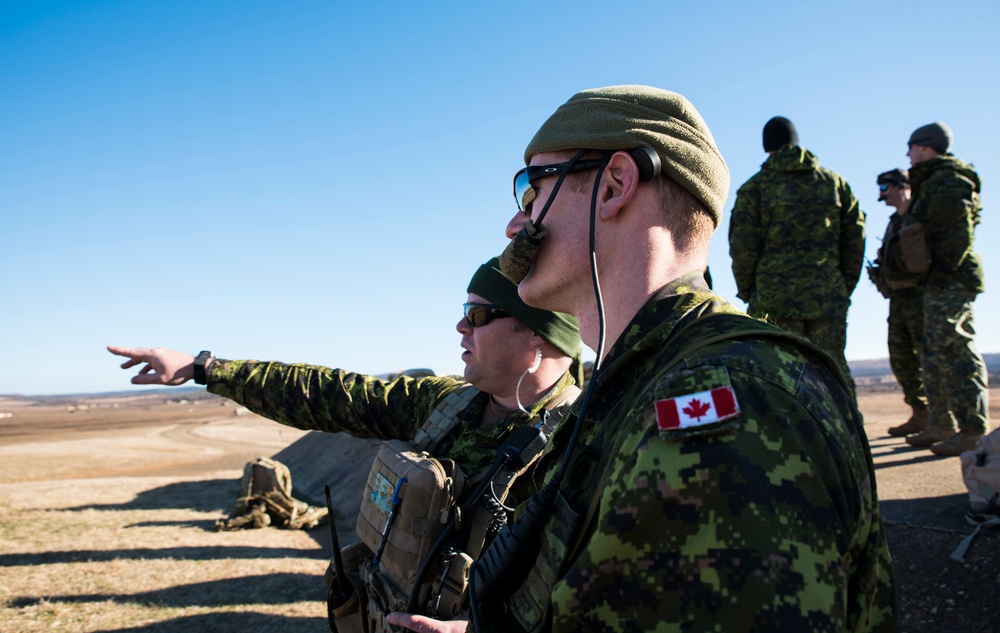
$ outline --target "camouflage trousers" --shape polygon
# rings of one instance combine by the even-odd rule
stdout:
[[[779,318],[769,314],[765,319],[786,330],[798,334],[806,338],[829,354],[840,368],[852,389],[852,396],[854,391],[854,383],[845,357],[847,323],[845,314],[844,318],[826,319],[793,319]],[[759,315],[750,314],[759,318]]]
[[[985,432],[989,429],[988,406],[988,378],[984,361],[974,345],[973,303],[976,294],[956,284],[948,287],[929,287],[925,290],[923,302],[924,316],[923,373],[924,386],[931,408],[931,418],[934,423],[950,429],[957,423],[959,430]]]
[[[887,343],[891,368],[903,391],[905,402],[912,407],[927,407],[927,402],[922,375],[921,352],[923,341],[923,294],[919,290],[904,292],[890,299],[889,307]]]

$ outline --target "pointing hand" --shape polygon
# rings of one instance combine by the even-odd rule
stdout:
[[[146,363],[131,380],[132,384],[148,385],[152,384],[173,385],[180,385],[193,378],[193,365],[195,357],[190,354],[162,348],[129,348],[109,345],[106,349],[113,354],[126,357],[129,359],[120,366],[124,369],[128,369],[142,363]]]

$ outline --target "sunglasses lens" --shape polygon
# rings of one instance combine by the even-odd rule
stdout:
[[[514,181],[514,196],[520,211],[525,212],[529,205],[535,198],[536,193],[530,183],[529,175],[525,169],[521,169],[516,175]]]
[[[474,328],[485,325],[496,318],[511,316],[496,304],[488,304],[466,303],[464,306],[464,315],[469,324]]]
[[[487,320],[487,312],[484,306],[478,305],[465,305],[465,316],[472,327],[479,327],[486,324]]]
[[[884,184],[879,186],[879,190],[882,192],[886,192],[888,190],[889,186]]]

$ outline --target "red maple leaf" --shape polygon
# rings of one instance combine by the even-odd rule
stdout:
[[[689,405],[681,410],[690,417],[700,421],[700,418],[706,414],[712,406],[708,403],[702,403],[699,399],[695,398],[690,401]]]

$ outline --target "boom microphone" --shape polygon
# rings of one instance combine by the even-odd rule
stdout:
[[[527,275],[540,249],[542,240],[548,233],[547,229],[540,224],[536,225],[530,218],[525,225],[510,242],[499,258],[500,271],[507,277],[516,283],[520,283]]]

